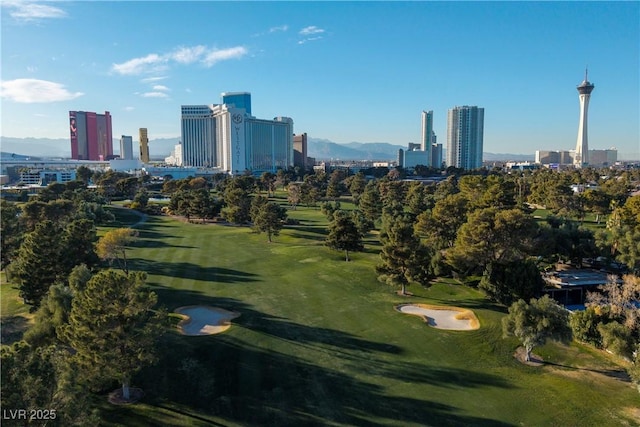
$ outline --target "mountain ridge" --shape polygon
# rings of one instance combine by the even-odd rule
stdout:
[[[361,142],[337,143],[328,139],[308,137],[308,156],[320,161],[333,160],[345,160],[392,161],[397,159],[398,149],[406,149],[406,146],[382,142]],[[70,158],[70,144],[67,138],[21,138],[0,136],[0,149],[9,156],[13,154],[30,157]],[[149,147],[152,158],[159,159],[169,156],[180,139],[178,136],[173,138],[161,138],[150,140]],[[482,154],[484,161],[510,160],[515,161],[534,161],[534,154],[526,154],[496,153],[486,152]],[[119,153],[119,139],[113,139],[114,153]],[[133,151],[135,156],[139,151],[139,141],[133,141]]]

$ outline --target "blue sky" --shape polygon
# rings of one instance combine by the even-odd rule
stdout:
[[[251,91],[253,114],[259,118],[288,116],[294,119],[294,132],[338,142],[388,142],[402,145],[419,141],[421,110],[434,110],[434,128],[441,143],[446,144],[446,111],[457,105],[476,105],[485,108],[484,152],[532,153],[537,149],[573,149],[576,143],[579,108],[577,87],[588,65],[590,81],[595,84],[589,108],[589,148],[617,147],[621,157],[640,159],[640,2],[147,2],[17,2],[3,0],[1,12],[2,60],[1,71],[2,89],[1,132],[2,136],[68,138],[68,110],[111,111],[114,137],[137,134],[138,127],[148,127],[150,139],[180,136],[180,105],[219,103],[221,91]]]

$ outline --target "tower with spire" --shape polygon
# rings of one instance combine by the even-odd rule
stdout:
[[[587,128],[588,130],[588,106],[591,92],[592,92],[595,86],[588,81],[588,68],[585,71],[585,79],[577,88],[579,95],[580,109],[579,124],[577,140],[574,159],[574,166],[580,168],[589,164],[589,154]]]

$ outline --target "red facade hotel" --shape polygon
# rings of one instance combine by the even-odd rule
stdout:
[[[98,114],[94,112],[70,111],[69,113],[71,152],[72,159],[79,160],[94,160],[101,161],[113,159],[112,123],[110,114],[107,110],[104,114]]]

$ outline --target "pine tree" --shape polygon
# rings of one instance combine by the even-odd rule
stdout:
[[[272,243],[272,236],[277,236],[282,228],[287,217],[286,209],[273,202],[268,202],[260,205],[253,219],[253,228],[260,233],[262,232],[266,232],[268,237],[268,242]]]
[[[370,181],[366,186],[359,201],[359,208],[367,219],[374,224],[382,216],[382,204],[381,197],[376,184],[374,181]]]
[[[381,262],[375,267],[380,280],[394,286],[400,286],[402,295],[406,295],[406,286],[413,282],[417,282],[423,285],[427,285],[430,278],[429,270],[430,260],[430,255],[427,249],[421,243],[418,237],[414,234],[412,222],[405,216],[398,216],[387,222],[381,235],[382,249],[380,253]]]
[[[361,251],[365,248],[362,242],[362,235],[348,213],[340,210],[334,212],[333,220],[329,225],[329,233],[326,240],[327,246],[334,250],[345,251],[345,257],[346,261],[350,261],[349,252],[357,251]]]
[[[153,310],[158,298],[145,284],[146,274],[138,272],[124,274],[115,270],[105,270],[98,273],[89,280],[83,290],[74,296],[68,324],[60,328],[60,335],[75,351],[73,359],[86,378],[95,384],[116,379],[122,384],[122,394],[125,401],[130,398],[129,384],[132,376],[144,366],[152,363],[156,360],[155,345],[164,329],[166,316],[162,313]]]
[[[37,224],[33,232],[27,233],[12,267],[12,273],[20,285],[20,295],[26,304],[30,304],[37,308],[50,287],[61,277],[63,272],[61,247],[60,242],[60,230],[53,222],[47,220]]]

